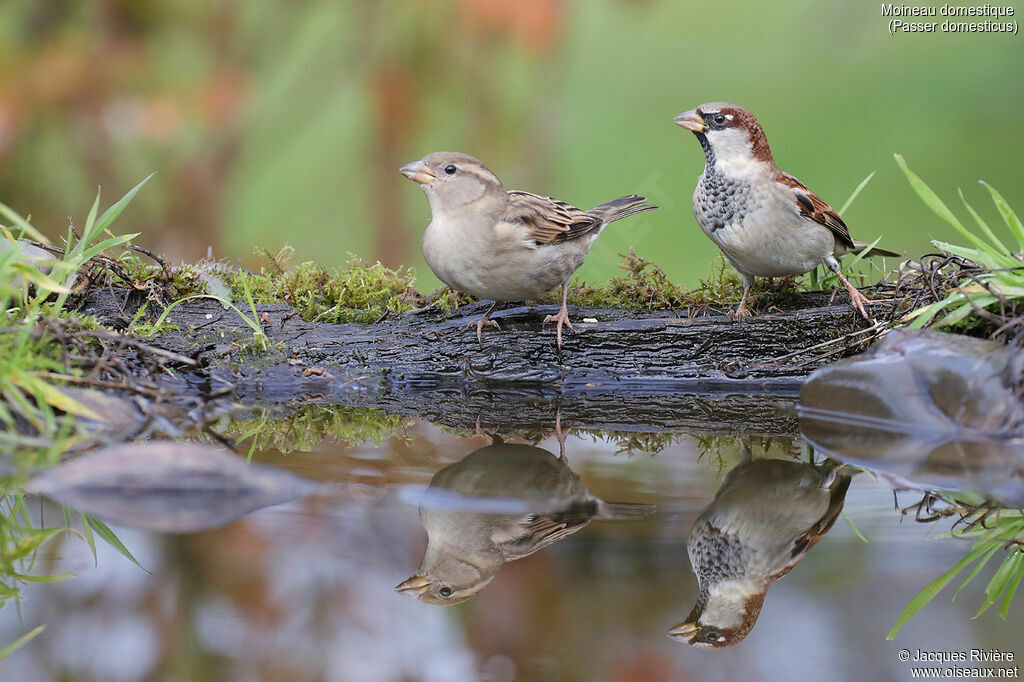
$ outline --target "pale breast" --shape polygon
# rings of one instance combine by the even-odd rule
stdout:
[[[835,250],[835,240],[829,230],[800,214],[796,205],[785,193],[774,192],[755,183],[721,174],[704,172],[693,195],[693,210],[698,223],[702,229],[719,247],[732,265],[742,273],[762,277],[779,277],[803,274],[818,265]]]
[[[423,249],[425,261],[438,278],[453,288],[483,299],[502,301],[535,299],[560,286],[580,266],[593,239],[586,237],[568,242],[538,246],[529,241],[527,227],[518,224],[501,222],[494,226],[478,226],[434,219],[424,234]]]

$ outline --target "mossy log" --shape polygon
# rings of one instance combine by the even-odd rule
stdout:
[[[166,320],[178,328],[145,340],[149,344],[197,361],[180,373],[194,390],[230,396],[245,404],[277,404],[308,400],[382,408],[463,428],[514,423],[525,426],[552,422],[556,402],[567,421],[597,429],[627,429],[641,421],[645,430],[695,430],[714,434],[742,430],[778,436],[795,431],[794,419],[787,409],[804,378],[817,366],[864,349],[885,325],[865,321],[845,303],[830,303],[828,294],[795,294],[791,309],[770,311],[739,321],[717,310],[640,312],[633,310],[569,307],[575,333],[565,330],[563,348],[557,349],[553,324],[542,330],[540,322],[555,306],[514,306],[494,314],[502,329],[484,328],[482,343],[467,325],[484,312],[485,304],[467,305],[448,317],[434,311],[391,316],[372,324],[326,324],[302,320],[292,307],[281,304],[257,305],[261,325],[275,349],[263,354],[251,351],[252,332],[235,312],[212,300],[193,300],[175,307]],[[137,294],[110,289],[94,293],[81,311],[114,326],[127,324],[138,308]],[[882,320],[894,315],[892,303],[876,303],[870,311]]]

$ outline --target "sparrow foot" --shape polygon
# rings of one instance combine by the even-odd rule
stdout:
[[[560,422],[561,418],[560,406],[556,412],[555,430],[554,434],[559,444],[559,455],[560,459],[565,459],[565,445],[569,430],[568,428],[564,430],[563,429]]]
[[[467,327],[471,328],[475,326],[477,331],[476,332],[478,343],[482,343],[482,328],[485,326],[492,326],[501,332],[501,326],[494,320],[489,319],[485,315],[478,320],[470,322]]]
[[[850,295],[852,307],[856,310],[867,320],[871,319],[865,310],[865,305],[870,305],[872,302],[857,290],[837,268],[836,273],[838,278],[845,287]]]
[[[728,312],[727,315],[730,317],[737,319],[747,318],[752,316],[752,314],[747,308],[744,301],[735,309]]]
[[[556,336],[558,349],[562,348],[562,330],[563,326],[567,326],[571,331],[575,331],[569,319],[567,308],[562,307],[557,315],[550,315],[546,316],[542,323],[542,329],[548,322],[556,322]]]
[[[851,305],[867,320],[871,319],[867,312],[866,313],[865,305],[869,305],[873,302],[867,298],[851,285],[848,287],[851,300]]]

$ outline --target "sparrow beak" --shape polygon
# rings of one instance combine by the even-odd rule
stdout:
[[[405,165],[400,168],[399,172],[407,178],[423,185],[428,185],[437,178],[430,170],[422,160],[419,160]]]
[[[431,585],[432,581],[422,576],[416,575],[406,580],[395,587],[395,591],[400,593],[419,598],[424,594]],[[412,179],[416,179],[406,175]]]
[[[674,120],[677,125],[696,133],[703,133],[708,127],[704,122],[701,116],[697,114],[696,110],[692,109],[676,116]]]
[[[698,629],[696,623],[687,622],[683,622],[672,627],[667,633],[668,637],[687,643],[691,643]]]

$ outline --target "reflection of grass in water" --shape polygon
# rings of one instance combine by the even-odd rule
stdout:
[[[640,453],[647,454],[653,457],[667,448],[688,438],[688,434],[683,433],[659,432],[592,431],[585,432],[592,437],[595,442],[604,442],[612,444],[616,447],[615,455],[625,454],[628,458]]]
[[[97,536],[135,564],[139,565],[131,553],[121,542],[108,526],[96,518],[86,515],[79,515],[80,529],[72,527],[74,513],[67,507],[63,508],[63,525],[45,527],[37,525],[29,512],[20,489],[23,481],[19,476],[0,476],[0,609],[10,602],[21,599],[23,587],[28,584],[56,582],[74,576],[68,573],[45,575],[33,574],[39,550],[50,540],[67,535],[76,535],[87,543],[95,559],[97,555],[96,544]],[[0,644],[0,660],[42,632],[45,626],[40,624],[7,645]]]
[[[1015,592],[1024,577],[1024,511],[966,505],[952,496],[948,501],[962,515],[952,530],[939,536],[973,540],[970,551],[950,569],[923,588],[908,604],[887,636],[890,640],[926,605],[968,567],[974,566],[953,593],[953,600],[960,591],[976,578],[992,557],[1001,552],[1005,552],[1001,562],[986,585],[985,595],[976,618],[998,602],[1000,615],[1004,620],[1008,615]]]
[[[275,416],[273,409],[261,408],[245,418],[225,417],[216,427],[217,432],[226,436],[233,436],[237,445],[248,441],[249,455],[258,450],[272,449],[283,453],[312,450],[327,439],[354,445],[367,443],[377,446],[393,436],[407,439],[408,418],[373,408],[339,406],[319,404],[307,404],[287,416]]]

